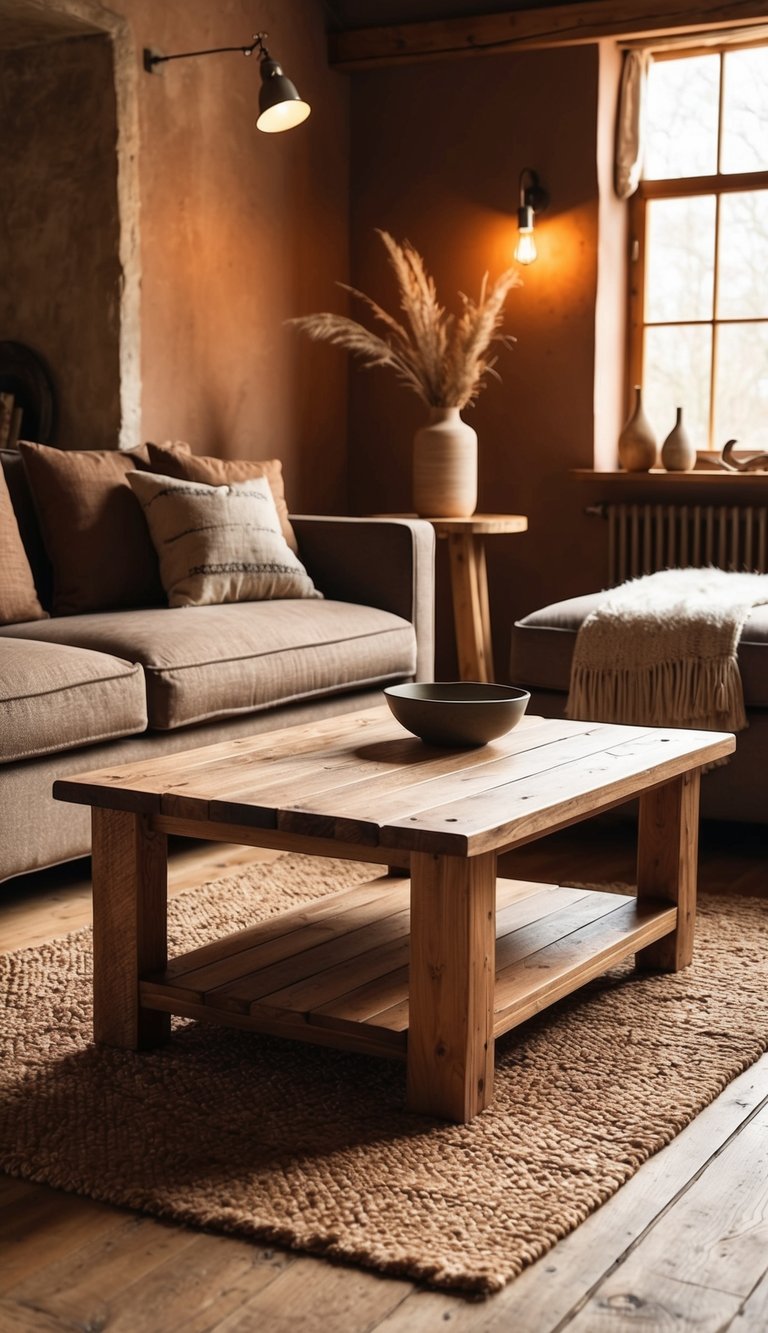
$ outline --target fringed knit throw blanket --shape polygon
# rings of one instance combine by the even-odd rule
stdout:
[[[567,715],[572,718],[645,725],[675,726],[733,731],[747,727],[736,649],[743,627],[754,605],[768,602],[768,575],[732,573],[713,568],[667,570],[636,579],[607,592],[599,606],[587,617],[578,633],[572,665]]]

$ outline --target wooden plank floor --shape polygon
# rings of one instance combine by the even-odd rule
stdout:
[[[615,1197],[498,1296],[479,1302],[422,1290],[407,1281],[390,1279],[305,1256],[165,1224],[39,1186],[0,1177],[0,1332],[102,1329],[115,1333],[342,1333],[435,1333],[448,1327],[455,1333],[662,1333],[673,1331],[764,1333],[768,1326],[768,1065],[767,1056],[730,1085],[671,1145],[643,1166]],[[626,825],[594,823],[530,846],[504,860],[503,874],[555,884],[563,879],[632,881],[634,841]],[[0,886],[0,947],[7,949],[33,944],[86,923],[91,912],[86,863]],[[700,881],[703,890],[768,894],[766,832],[736,825],[704,828]],[[177,891],[257,859],[254,849],[190,845],[174,853],[171,891]]]

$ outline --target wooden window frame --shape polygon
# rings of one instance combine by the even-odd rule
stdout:
[[[714,249],[713,300],[711,319],[663,321],[663,326],[690,325],[709,326],[712,332],[710,370],[710,396],[707,453],[719,452],[712,439],[717,362],[717,331],[719,327],[734,323],[768,323],[768,316],[739,319],[717,318],[717,292],[721,197],[729,193],[768,190],[768,169],[749,173],[723,173],[718,171],[712,175],[651,180],[643,178],[629,202],[628,328],[626,402],[631,402],[632,386],[643,383],[643,347],[646,324],[644,306],[645,287],[647,207],[650,200],[714,195],[716,200]],[[690,48],[651,53],[655,60],[679,60],[704,54],[720,56],[717,162],[719,167],[721,156],[723,93],[723,55],[738,49],[768,45],[765,41]]]

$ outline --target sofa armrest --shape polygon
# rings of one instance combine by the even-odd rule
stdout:
[[[300,556],[319,590],[328,598],[377,607],[402,617],[414,625],[417,641],[417,680],[431,679],[434,672],[434,596],[435,534],[431,524],[422,520],[290,515],[296,533]]]

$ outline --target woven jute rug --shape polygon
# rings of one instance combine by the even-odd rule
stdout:
[[[83,930],[52,943],[1,957],[0,1165],[9,1173],[184,1223],[294,1247],[443,1287],[479,1292],[495,1291],[579,1224],[768,1047],[768,915],[765,900],[717,898],[702,903],[694,966],[678,974],[637,977],[625,964],[498,1042],[495,1104],[465,1127],[408,1115],[403,1109],[404,1068],[401,1064],[177,1020],[170,1044],[157,1052],[137,1054],[93,1047],[90,1034],[90,932]],[[371,867],[288,856],[176,897],[171,912],[174,951],[184,950],[306,900],[371,877]]]

